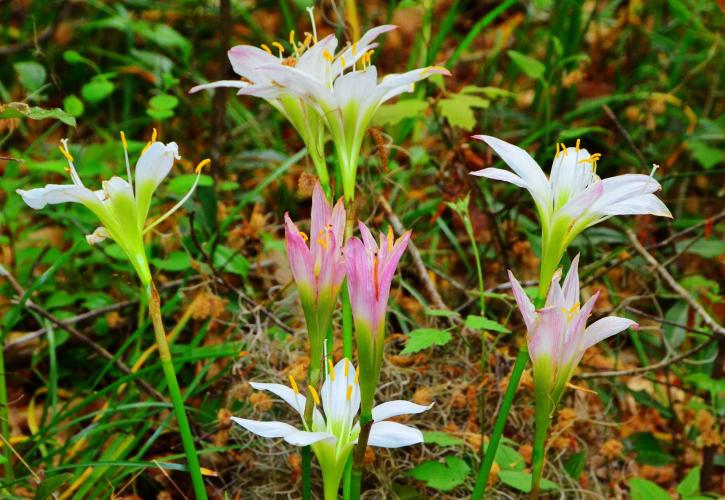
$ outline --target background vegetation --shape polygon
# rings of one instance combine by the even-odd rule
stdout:
[[[574,243],[583,256],[585,293],[603,290],[595,316],[613,312],[636,319],[642,326],[588,351],[574,383],[588,390],[569,390],[554,421],[545,475],[564,497],[688,498],[725,492],[723,445],[724,388],[723,207],[723,3],[705,0],[519,2],[394,0],[317,5],[318,30],[352,38],[353,31],[392,21],[401,28],[387,35],[372,59],[386,74],[433,63],[448,66],[454,77],[433,79],[379,112],[360,167],[358,213],[382,230],[390,223],[413,229],[414,248],[405,255],[394,289],[381,399],[400,397],[436,406],[413,422],[426,432],[426,446],[369,452],[368,498],[462,498],[471,493],[482,445],[505,388],[517,346],[524,341],[523,325],[505,285],[507,267],[523,279],[536,277],[539,243],[532,202],[523,190],[467,175],[498,160],[485,146],[468,139],[473,132],[495,135],[526,148],[545,166],[553,158],[555,141],[570,143],[579,138],[590,151],[603,153],[599,174],[649,173],[654,162],[674,219],[621,218],[590,229]],[[162,140],[178,142],[183,159],[160,191],[164,205],[173,206],[193,181],[193,165],[208,155],[214,166],[184,210],[162,224],[149,250],[174,340],[173,350],[211,493],[238,499],[298,495],[299,449],[255,438],[231,426],[230,415],[293,419],[266,395],[252,391],[248,381],[306,377],[304,324],[284,254],[281,217],[288,210],[296,221],[308,217],[312,170],[296,134],[269,104],[223,91],[188,96],[188,89],[199,82],[233,77],[225,53],[230,45],[267,43],[310,28],[304,1],[0,1],[0,262],[8,274],[0,278],[0,311],[9,404],[0,414],[12,437],[1,449],[3,495],[40,498],[183,497],[191,487],[178,462],[183,456],[168,402],[158,398],[165,385],[133,271],[114,244],[87,246],[84,236],[95,228],[91,214],[78,205],[33,212],[14,191],[66,179],[58,140],[69,137],[82,177],[93,180],[124,171],[119,132],[124,130],[134,159],[155,126]],[[527,489],[533,427],[531,377],[525,372],[490,483],[493,497],[514,498]],[[487,321],[482,319],[468,222],[484,264]],[[447,206],[470,193],[470,203]],[[58,109],[43,117],[35,107]],[[660,264],[653,267],[644,254],[654,255]]]

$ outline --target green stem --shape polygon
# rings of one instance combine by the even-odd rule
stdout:
[[[196,498],[200,500],[206,500],[207,496],[200,467],[184,405],[184,400],[179,387],[162,319],[159,296],[153,281],[149,281],[147,288],[149,303],[149,314],[152,320],[155,337],[157,343],[163,371],[169,390],[174,410],[178,423],[183,446],[187,459],[187,464],[190,474]]]
[[[531,500],[538,497],[545,459],[545,448],[546,440],[550,419],[551,405],[548,401],[548,394],[545,399],[537,399],[535,407],[535,432],[532,456],[532,485],[530,495]]]
[[[517,357],[515,361],[510,380],[499,411],[494,426],[478,475],[474,490],[471,498],[477,500],[482,498],[494,460],[503,432],[511,406],[529,355],[528,350],[526,346],[522,346],[519,350]]]
[[[311,480],[311,472],[312,450],[311,446],[304,446],[301,453],[302,493],[303,500],[311,500],[312,497],[311,492],[312,485]],[[307,397],[304,413],[305,430],[312,431],[312,418],[314,407],[314,401],[312,397]],[[320,366],[315,366],[311,363],[308,369],[308,380],[310,385],[316,389],[319,384],[320,375],[321,373]],[[327,332],[329,333],[332,329],[331,325]],[[327,360],[322,360],[323,364]]]
[[[347,284],[343,284],[342,296],[343,318],[343,329],[342,333],[343,347],[343,356],[352,361],[353,347],[353,320],[349,294]],[[345,243],[352,237],[354,228],[354,202],[346,203]]]
[[[480,255],[478,247],[470,218],[467,213],[462,217],[466,231],[470,240],[473,251],[476,264],[479,287],[481,316],[485,316],[485,298],[484,294],[485,288]]]
[[[5,460],[4,466],[5,474],[5,483],[9,483],[13,481],[14,477],[14,473],[12,463],[12,453],[10,449],[10,443],[9,412],[7,396],[4,353],[4,335],[0,337],[0,433],[2,434],[3,448],[3,456]]]
[[[312,450],[310,446],[303,446],[301,452],[301,458],[302,462],[301,466],[302,470],[302,500],[311,500],[311,468]]]
[[[350,496],[350,500],[360,500],[362,478],[364,467],[364,460],[369,436],[373,421],[371,414],[362,414],[360,420],[361,430],[359,435],[357,444],[354,450],[352,470],[351,475]]]

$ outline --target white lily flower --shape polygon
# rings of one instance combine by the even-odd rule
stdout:
[[[307,386],[315,404],[311,427],[304,423],[304,413],[307,400],[299,391],[296,381],[290,376],[290,387],[279,384],[251,382],[255,389],[268,391],[276,395],[292,407],[300,416],[303,422],[303,430],[286,423],[275,421],[268,422],[232,417],[233,422],[262,437],[271,438],[281,438],[296,446],[311,446],[321,466],[323,477],[325,499],[335,499],[347,460],[358,438],[360,427],[356,419],[360,405],[360,387],[357,379],[358,373],[353,365],[347,358],[343,358],[333,367],[331,361],[319,395],[313,386]],[[433,407],[420,405],[408,401],[398,400],[380,404],[372,410],[373,421],[367,445],[388,448],[403,447],[423,442],[423,435],[419,430],[409,426],[386,420],[396,416],[421,413]]]
[[[338,41],[333,34],[318,41],[312,7],[308,8],[313,30],[312,34],[306,31],[304,41],[296,40],[294,31],[290,32],[286,46],[279,42],[274,42],[271,48],[264,43],[260,48],[249,45],[234,46],[227,52],[234,72],[241,76],[241,80],[223,80],[195,86],[189,92],[222,87],[238,88],[238,95],[251,95],[265,99],[291,123],[303,140],[314,163],[318,177],[323,185],[329,184],[324,152],[325,136],[324,123],[316,111],[299,95],[279,85],[269,68],[292,67],[323,85],[329,86],[346,69],[355,64],[378,45],[373,41],[380,35],[397,27],[390,25],[379,26],[368,31],[355,43],[334,56]]]
[[[100,242],[107,238],[114,240],[123,250],[133,265],[144,285],[150,283],[151,277],[143,242],[143,235],[180,208],[191,195],[197,186],[202,169],[211,160],[203,160],[196,168],[197,177],[189,192],[170,210],[147,226],[146,221],[153,193],[172,168],[175,159],[180,159],[177,143],[173,142],[166,144],[156,141],[156,130],[153,136],[142,152],[135,168],[135,184],[133,184],[125,136],[121,133],[128,180],[115,176],[108,180],[103,181],[101,190],[93,191],[84,185],[75,167],[73,157],[69,151],[67,139],[63,139],[59,148],[69,164],[67,170],[73,183],[64,185],[50,184],[43,187],[26,190],[18,189],[17,192],[31,208],[42,209],[48,204],[75,202],[83,204],[97,216],[102,225],[85,237],[91,246]]]
[[[596,173],[597,162],[601,157],[599,153],[591,154],[585,149],[580,148],[578,139],[575,148],[557,144],[557,152],[552,165],[549,179],[536,161],[523,149],[492,136],[477,135],[472,137],[487,143],[514,172],[496,168],[487,168],[471,173],[478,176],[505,181],[526,189],[530,192],[536,205],[542,227],[542,271],[540,279],[540,292],[546,290],[565,250],[578,234],[587,228],[616,215],[652,214],[672,218],[671,213],[661,200],[653,194],[662,188],[652,175],[634,174],[620,175],[602,180]]]

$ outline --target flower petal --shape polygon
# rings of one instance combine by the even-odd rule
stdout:
[[[429,410],[434,405],[421,405],[413,403],[409,401],[401,400],[395,400],[383,403],[376,406],[372,409],[372,417],[375,422],[386,420],[393,417],[401,415],[416,414]]]
[[[267,438],[275,438],[284,437],[293,433],[300,432],[296,428],[286,423],[277,421],[270,421],[268,422],[245,419],[232,416],[231,420],[246,429],[260,436]]]
[[[84,204],[98,206],[100,201],[94,192],[86,188],[74,184],[68,185],[49,184],[44,187],[27,190],[17,189],[16,191],[23,199],[27,205],[34,209],[42,209],[48,204],[56,204],[68,202],[75,202]]]
[[[544,213],[551,212],[551,191],[549,181],[539,165],[535,161],[526,151],[514,145],[494,137],[486,135],[477,135],[472,138],[486,142],[504,161],[527,185],[529,190],[537,204]]]
[[[249,45],[240,45],[231,48],[227,54],[234,71],[234,72],[255,84],[269,84],[271,80],[264,71],[259,70],[260,67],[266,65],[276,65],[281,66],[280,60],[276,57],[257,47]]]
[[[511,172],[502,169],[494,168],[486,168],[481,170],[470,172],[471,175],[489,178],[490,179],[499,180],[510,183],[528,190],[529,186],[521,177]]]
[[[288,261],[295,281],[302,294],[307,293],[312,293],[314,289],[314,282],[313,265],[310,250],[300,232],[292,221],[287,213],[285,213],[285,238]]]
[[[421,430],[395,422],[385,421],[373,423],[369,436],[368,445],[373,446],[389,448],[396,448],[421,443],[425,441]]]
[[[238,80],[222,80],[198,85],[193,87],[188,91],[190,94],[195,93],[201,90],[204,90],[216,88],[245,88],[251,85],[249,83],[244,81]]]
[[[579,285],[579,280],[578,267],[580,254],[577,254],[572,261],[569,271],[564,281],[562,290],[565,307],[570,307],[579,301],[580,294]]]
[[[589,326],[584,332],[584,336],[581,348],[582,353],[590,347],[605,339],[637,325],[635,321],[629,319],[613,316],[600,319]]]
[[[153,193],[170,171],[173,165],[175,159],[180,159],[177,143],[173,142],[166,144],[159,142],[155,142],[148,147],[141,155],[136,165],[135,173],[136,201],[140,224],[142,229],[147,217]]]
[[[594,180],[596,176],[593,171],[589,163],[582,163],[581,160],[589,159],[591,155],[585,148],[578,151],[574,147],[569,147],[557,154],[552,164],[550,179],[552,193],[555,209],[561,208],[573,197],[584,191]]]
[[[288,443],[298,446],[305,446],[319,442],[319,441],[328,440],[336,441],[336,437],[334,435],[327,432],[312,432],[297,430],[295,432],[287,434],[284,438]]]
[[[293,408],[304,418],[304,411],[306,403],[306,397],[300,394],[296,394],[291,388],[281,384],[268,383],[250,382],[250,385],[257,390],[265,390],[273,393]]]
[[[577,218],[589,210],[591,206],[595,203],[597,199],[601,197],[604,192],[604,186],[602,181],[597,181],[587,188],[580,192],[574,194],[564,205],[559,212],[573,218]]]
[[[613,215],[625,215],[648,214],[665,217],[672,218],[672,214],[666,206],[658,197],[653,194],[645,194],[629,199],[620,201],[600,209],[601,213],[608,216]]]
[[[510,283],[517,305],[526,325],[528,331],[532,331],[535,323],[536,315],[535,306],[526,294],[518,281],[509,269],[508,274]]]

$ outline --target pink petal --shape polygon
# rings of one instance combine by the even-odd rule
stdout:
[[[511,271],[509,269],[508,274],[515,300],[526,325],[527,330],[530,331],[533,329],[536,317],[535,307]]]

